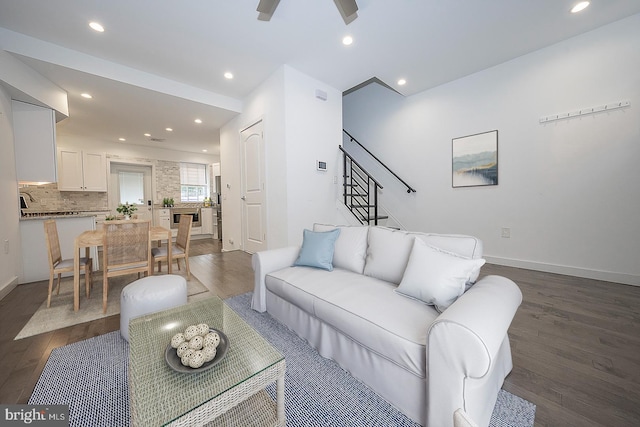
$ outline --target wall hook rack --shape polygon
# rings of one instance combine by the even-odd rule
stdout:
[[[629,100],[625,100],[612,103],[600,105],[562,113],[544,116],[539,118],[539,123],[545,123],[553,121],[558,120],[566,119],[579,116],[597,113],[612,110],[628,107],[631,105]]]

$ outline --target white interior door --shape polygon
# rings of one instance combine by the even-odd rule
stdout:
[[[116,209],[120,203],[128,203],[137,205],[137,211],[138,219],[153,220],[152,205],[148,202],[152,200],[152,167],[147,165],[122,164],[111,162],[110,178],[109,207],[111,212],[116,213]]]
[[[264,156],[263,122],[259,121],[241,132],[241,153],[243,213],[242,217],[243,239],[243,247],[245,251],[252,253],[267,249],[266,220],[266,210]]]

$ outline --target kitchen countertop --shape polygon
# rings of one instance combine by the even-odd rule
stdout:
[[[65,214],[59,214],[53,213],[49,215],[45,213],[38,213],[38,216],[21,216],[20,221],[42,220],[55,219],[77,218],[90,217],[94,217],[105,213],[101,212],[96,212],[92,213],[88,212],[81,212],[83,213]]]

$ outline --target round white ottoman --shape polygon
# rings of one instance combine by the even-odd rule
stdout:
[[[184,277],[177,275],[162,275],[160,276],[149,276],[135,281],[124,287],[121,293],[120,304],[120,329],[121,335],[125,340],[129,341],[129,319],[150,313],[164,310],[187,303],[187,284]]]

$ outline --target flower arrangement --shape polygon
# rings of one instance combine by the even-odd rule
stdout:
[[[116,209],[118,213],[125,215],[125,217],[131,216],[137,209],[138,208],[134,205],[130,204],[127,202],[124,204],[119,204],[119,205]]]

